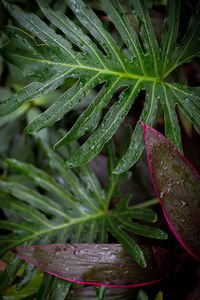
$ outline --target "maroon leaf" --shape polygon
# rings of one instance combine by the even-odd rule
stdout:
[[[132,297],[137,297],[137,289],[133,288],[132,288],[130,292],[130,287],[106,287],[104,299],[109,300],[131,300],[136,299]],[[96,287],[94,286],[89,286],[88,284],[88,286],[81,288],[70,289],[67,295],[67,296],[66,300],[96,300],[98,299],[96,293]]]
[[[181,244],[192,256],[198,260],[200,260],[200,177],[195,169],[170,141],[154,129],[143,123],[142,123],[144,134],[147,155],[151,174],[156,192],[163,210],[164,215],[171,229]]]
[[[12,249],[13,252],[23,259],[36,266],[42,270],[58,277],[74,282],[89,284],[103,285],[121,287],[125,287],[140,286],[154,283],[161,280],[160,271],[157,262],[155,247],[153,248],[145,246],[141,246],[147,260],[147,268],[144,268],[137,264],[135,261],[120,244],[83,244],[54,244],[34,246],[29,247]]]

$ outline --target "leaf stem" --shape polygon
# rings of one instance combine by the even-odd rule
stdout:
[[[158,204],[159,202],[158,198],[157,197],[152,199],[151,199],[142,203],[132,206],[132,207],[137,208],[143,208],[152,206]]]

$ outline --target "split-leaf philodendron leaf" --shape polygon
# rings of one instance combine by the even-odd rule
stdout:
[[[24,175],[32,181],[30,186],[28,180],[12,178],[8,176],[7,180],[0,180],[0,186],[1,192],[0,205],[4,213],[9,216],[8,220],[0,220],[0,228],[7,230],[12,233],[0,236],[0,254],[3,255],[8,249],[27,245],[65,242],[69,241],[73,243],[107,242],[107,232],[109,231],[123,246],[141,266],[145,268],[147,264],[145,254],[141,248],[128,233],[129,232],[150,238],[167,239],[167,234],[160,229],[146,224],[142,224],[142,222],[156,222],[157,216],[151,209],[145,208],[137,208],[127,205],[131,197],[128,195],[121,199],[118,204],[111,211],[109,207],[111,199],[116,192],[116,189],[121,182],[129,178],[129,172],[118,175],[112,173],[113,163],[116,159],[113,147],[112,139],[107,145],[109,173],[108,181],[104,189],[90,168],[86,165],[73,170],[64,166],[62,157],[53,151],[47,142],[40,140],[39,144],[48,162],[48,169],[52,176],[45,171],[31,164],[11,159],[6,160],[9,167]],[[0,275],[0,291],[4,290],[7,286],[8,280],[13,281],[19,268],[21,267],[21,263],[17,260],[11,262],[5,272]],[[73,143],[64,148],[65,153],[72,153],[77,147],[77,143]]]
[[[124,43],[124,49],[130,53],[130,59],[118,46],[111,35],[105,28],[97,15],[81,0],[66,0],[68,6],[74,14],[74,19],[70,19],[63,14],[50,8],[46,0],[36,0],[47,21],[54,25],[55,30],[34,14],[25,12],[19,7],[6,0],[2,1],[11,14],[26,31],[12,26],[6,26],[4,30],[9,40],[7,44],[1,49],[1,53],[7,61],[21,68],[25,76],[31,76],[37,79],[6,101],[0,104],[0,115],[5,115],[15,110],[24,103],[34,99],[59,87],[69,78],[76,78],[74,85],[60,96],[51,106],[28,125],[26,129],[27,133],[35,133],[45,127],[49,127],[62,118],[93,89],[98,85],[102,84],[101,88],[85,111],[80,116],[72,128],[55,146],[55,149],[68,142],[79,138],[87,132],[92,133],[81,147],[67,159],[66,164],[72,168],[84,164],[98,154],[106,142],[111,138],[125,118],[141,89],[146,91],[146,100],[139,120],[136,126],[126,153],[120,159],[115,168],[114,173],[120,173],[131,167],[139,158],[144,148],[144,144],[140,120],[151,126],[156,122],[158,101],[160,98],[165,120],[165,129],[167,137],[182,151],[180,130],[175,109],[176,103],[192,123],[200,134],[200,105],[199,88],[190,88],[186,86],[166,81],[166,77],[175,69],[184,63],[189,61],[200,53],[199,40],[200,27],[199,6],[194,10],[194,14],[191,18],[186,32],[181,41],[177,41],[181,0],[168,0],[166,17],[164,23],[162,40],[159,46],[155,35],[145,0],[130,0],[130,7],[138,22],[140,38],[138,37],[118,0],[99,0],[100,5],[114,25]],[[108,111],[101,122],[103,111],[111,100],[116,91],[121,87],[125,87]],[[35,38],[40,40],[38,45]],[[59,34],[55,31],[59,29]]]
[[[178,240],[189,253],[195,258],[200,261],[200,182],[200,176],[194,168],[178,150],[172,143],[156,130],[143,123],[143,127],[147,154],[150,169],[155,189],[164,213],[166,219],[171,229]]]
[[[13,249],[11,250],[21,258],[34,265],[42,270],[60,278],[74,282],[86,284],[91,284],[121,287],[130,286],[128,287],[147,285],[160,281],[162,279],[159,268],[160,264],[158,256],[159,256],[159,248],[147,246],[142,246],[143,251],[146,255],[147,259],[147,268],[143,268],[137,264],[134,260],[123,248],[120,244],[110,244],[80,243],[78,244],[52,244],[27,247]],[[164,252],[164,264],[167,265],[165,256],[168,252]]]

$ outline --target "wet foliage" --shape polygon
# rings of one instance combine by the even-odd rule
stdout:
[[[87,1],[83,0],[0,0],[0,7],[0,44],[0,256],[0,299],[7,300],[81,300],[92,299],[97,300],[130,299],[145,300],[182,299],[192,300],[199,299],[200,215],[199,149],[200,117],[199,74],[200,34],[200,1],[114,0]]]

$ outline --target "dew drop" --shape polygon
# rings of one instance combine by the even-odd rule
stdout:
[[[164,192],[163,190],[160,194],[160,198],[162,198],[164,194]]]
[[[172,190],[170,189],[172,188],[168,187],[167,192],[168,193]]]
[[[181,201],[181,208],[183,208],[186,204],[186,202],[185,201]]]

